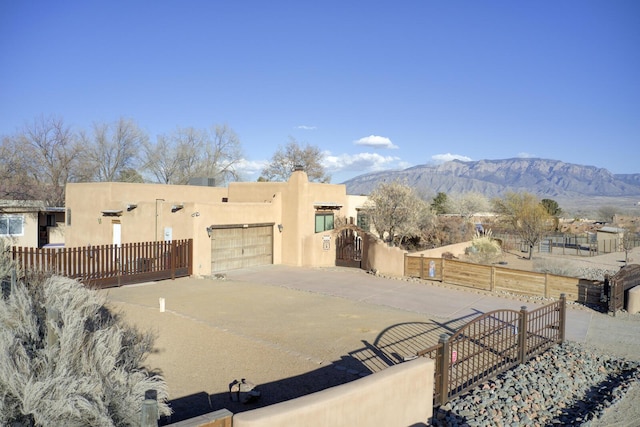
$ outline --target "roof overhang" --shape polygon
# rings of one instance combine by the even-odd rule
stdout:
[[[120,210],[101,210],[102,216],[112,217],[119,216],[117,217],[122,216],[122,212],[123,212],[120,208]]]
[[[337,203],[331,202],[314,202],[314,208],[318,210],[338,210],[342,208],[342,205]]]

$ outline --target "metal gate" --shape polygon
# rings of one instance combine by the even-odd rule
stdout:
[[[636,264],[632,264],[623,267],[620,271],[610,278],[605,277],[605,283],[604,292],[608,302],[608,311],[614,314],[619,310],[624,309],[626,292],[630,289],[640,284],[640,265]]]
[[[355,228],[345,228],[339,231],[336,240],[336,265],[339,266],[361,268],[362,256],[362,246],[363,242],[362,235],[362,231],[354,227]]]

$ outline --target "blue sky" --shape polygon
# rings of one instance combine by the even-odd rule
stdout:
[[[11,134],[40,115],[60,117],[75,129],[87,129],[95,122],[113,122],[122,117],[134,119],[153,139],[181,127],[203,128],[226,123],[239,135],[245,154],[246,179],[255,179],[260,168],[289,137],[325,150],[325,164],[336,183],[369,171],[402,168],[454,158],[473,160],[532,156],[606,168],[614,173],[640,173],[640,2],[636,0],[524,1],[308,1],[20,1],[1,0],[0,5],[0,135]]]

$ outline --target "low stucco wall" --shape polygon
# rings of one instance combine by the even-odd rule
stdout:
[[[366,234],[365,252],[363,256],[362,268],[366,270],[375,270],[381,274],[393,276],[404,276],[404,257],[407,252],[396,247],[391,247],[386,244],[371,234]]]
[[[413,253],[410,255],[416,256],[423,255],[429,258],[441,258],[444,253],[450,253],[457,257],[465,254],[465,249],[471,246],[471,241],[465,242],[449,245],[436,248]]]
[[[233,415],[233,427],[288,427],[297,425],[306,427],[325,426],[339,427],[378,426],[427,426],[433,410],[432,403],[433,398],[435,361],[427,358],[418,359],[396,365],[358,380],[285,402]]]

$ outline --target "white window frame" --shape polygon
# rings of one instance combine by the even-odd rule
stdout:
[[[25,228],[25,222],[24,215],[0,214],[0,222],[6,222],[6,227],[4,228],[8,231],[4,234],[0,229],[0,236],[24,236]],[[10,220],[20,219],[21,227],[21,232],[16,234],[17,233],[10,233],[9,231]]]

